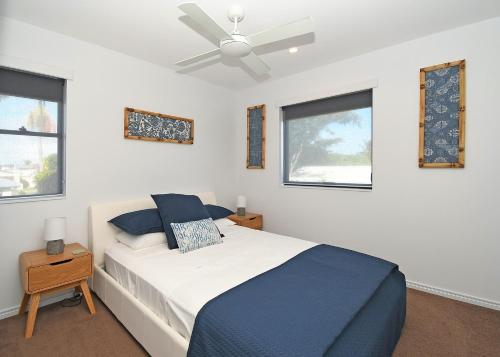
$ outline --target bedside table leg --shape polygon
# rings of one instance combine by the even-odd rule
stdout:
[[[29,301],[30,297],[30,295],[26,293],[25,292],[19,309],[18,315],[22,316],[25,313],[27,305]]]
[[[40,298],[40,293],[36,293],[32,295],[29,310],[27,324],[26,322],[25,338],[31,338],[32,336],[36,318],[37,312],[39,306]]]
[[[89,290],[88,285],[86,280],[85,280],[81,282],[80,287],[81,290],[83,294],[89,310],[92,315],[96,313],[91,294]]]

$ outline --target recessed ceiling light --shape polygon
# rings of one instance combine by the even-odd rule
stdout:
[[[293,47],[288,49],[289,53],[293,54],[298,52],[298,48],[297,47]]]

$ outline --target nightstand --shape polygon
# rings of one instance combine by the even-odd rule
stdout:
[[[47,294],[56,292],[62,290],[73,288],[82,292],[89,310],[91,314],[95,314],[95,310],[91,295],[86,280],[92,276],[93,268],[93,254],[78,243],[75,243],[66,245],[63,253],[56,255],[47,255],[46,249],[22,253],[19,258],[22,283],[25,292],[19,310],[19,315],[23,315],[26,309],[28,302],[30,301],[28,317],[25,332],[25,338],[32,337],[35,322],[40,300],[41,294]],[[84,252],[74,255],[72,252],[77,249],[84,249]]]
[[[263,216],[260,214],[251,213],[247,212],[244,216],[239,216],[235,214],[228,216],[227,218],[233,221],[238,225],[253,229],[262,230],[263,226]]]

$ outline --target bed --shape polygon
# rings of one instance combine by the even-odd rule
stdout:
[[[259,329],[263,331],[270,325],[256,326],[257,331],[245,330],[260,321],[251,322],[259,291],[255,292],[255,297],[251,297],[255,287],[255,277],[265,276],[272,279],[272,273],[278,274],[285,264],[288,268],[299,257],[306,258],[306,254],[317,254],[308,260],[317,261],[318,254],[331,247],[323,247],[311,242],[236,226],[223,227],[224,243],[184,254],[164,246],[134,251],[113,239],[118,231],[106,222],[119,214],[139,209],[156,207],[151,199],[138,200],[91,205],[90,212],[91,249],[94,253],[95,272],[91,287],[114,314],[152,356],[186,356],[188,349],[191,356],[212,355],[231,355],[235,344],[211,343],[214,339],[218,341],[235,340],[231,335],[234,328],[225,329],[225,324],[234,323],[245,327],[240,332],[243,337],[239,343],[243,346],[252,344],[244,334],[254,338]],[[399,337],[405,319],[406,293],[404,276],[397,268],[384,275],[380,283],[369,290],[369,299],[357,308],[355,316],[350,316],[348,322],[343,324],[333,344],[323,349],[320,355],[351,355],[355,356],[390,355]],[[267,333],[258,339],[264,351],[275,351],[271,355],[313,355],[301,344],[289,351],[280,349],[278,333],[265,344]],[[239,319],[232,321],[227,309],[238,294],[250,297],[247,302],[249,315],[241,314],[239,306],[233,314]],[[278,298],[289,301],[289,308],[299,316],[301,312],[308,314],[307,307],[300,307],[300,301],[286,298],[292,295],[301,300],[300,294],[288,294],[284,285],[277,290],[286,294]],[[204,203],[216,204],[215,196],[212,192],[198,195]],[[351,252],[337,248],[333,253],[337,254],[333,260],[341,259],[345,255],[349,260]],[[291,333],[296,326],[283,323],[283,328]],[[337,304],[340,321],[344,311],[343,304]],[[284,279],[277,277],[266,283],[272,285]],[[218,322],[221,315],[228,315],[226,322]],[[210,332],[213,323],[223,323]],[[256,355],[254,350],[242,353],[246,355]],[[317,333],[313,333],[308,340],[316,338]],[[302,327],[297,329],[296,333],[303,333]],[[345,305],[351,300],[344,297]],[[209,320],[214,313],[218,318]],[[256,283],[266,282],[258,278]],[[297,272],[292,272],[293,277],[297,277]],[[317,287],[325,285],[319,281]]]

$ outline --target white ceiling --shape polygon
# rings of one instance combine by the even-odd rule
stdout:
[[[315,21],[315,34],[265,47],[255,51],[271,68],[270,76],[263,78],[255,78],[235,59],[217,57],[188,71],[186,75],[194,76],[218,85],[233,89],[238,89],[252,86],[262,81],[281,77],[322,65],[437,32],[494,17],[500,16],[500,0],[294,0],[197,0],[198,4],[219,23],[230,31],[231,25],[226,16],[227,7],[235,3],[242,5],[246,12],[246,17],[239,27],[242,34],[249,34],[311,15]],[[176,70],[174,62],[215,48],[213,41],[190,28],[189,19],[176,7],[178,0],[87,0],[83,1],[59,0],[0,0],[0,15],[12,18],[96,44]],[[299,46],[299,52],[292,55],[288,53],[287,47]]]

